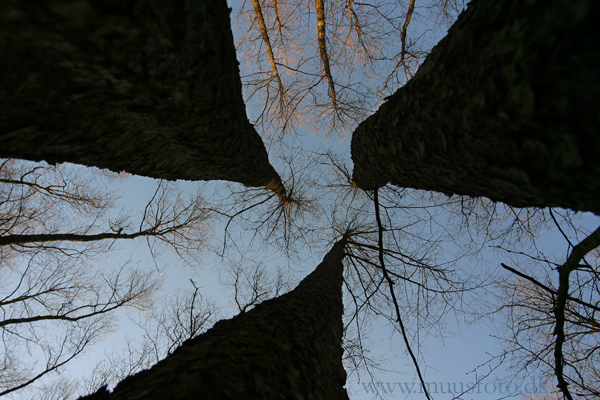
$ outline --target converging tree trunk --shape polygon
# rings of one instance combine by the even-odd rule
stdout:
[[[204,334],[186,342],[168,357],[151,368],[123,380],[110,394],[104,389],[86,397],[85,400],[104,399],[179,399],[201,399],[205,400],[244,399],[269,400],[273,399],[338,400],[348,400],[344,387],[346,376],[342,364],[342,279],[345,237],[332,247],[319,266],[292,291],[279,297],[262,303],[247,313],[243,313],[229,320],[222,320]]]
[[[49,1],[5,0],[0,5],[0,86],[0,157],[22,158],[53,163],[65,161],[164,179],[211,180],[220,179],[240,182],[250,186],[268,186],[281,194],[283,190],[280,178],[269,162],[264,144],[247,118],[241,92],[241,84],[226,0],[150,0],[128,1],[85,0],[79,1]]]
[[[600,63],[598,18],[600,5],[596,0],[474,0],[440,43],[435,47],[414,78],[387,100],[376,113],[359,125],[352,137],[353,179],[360,188],[371,190],[386,184],[474,196],[484,196],[516,206],[556,206],[600,213]]]

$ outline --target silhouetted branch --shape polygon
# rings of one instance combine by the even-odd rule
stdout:
[[[394,282],[391,278],[385,266],[383,254],[383,236],[384,228],[381,222],[378,197],[378,189],[374,189],[374,198],[375,212],[378,230],[379,260],[384,277],[388,284],[397,317],[397,321],[400,327],[403,338],[416,370],[425,394],[428,399],[432,400],[432,398],[428,391],[427,385],[426,385],[417,360],[411,348],[401,316],[398,303],[395,295],[394,286]]]
[[[552,294],[553,295],[557,295],[557,291],[541,283],[536,279],[517,270],[501,262],[501,266],[505,269],[533,283],[537,286]],[[570,296],[568,296],[567,299],[589,308],[591,308],[597,311],[600,311],[600,307],[583,301],[580,299]]]
[[[554,332],[556,336],[556,343],[554,352],[555,362],[555,372],[558,382],[558,386],[561,391],[568,400],[572,400],[573,398],[568,387],[568,384],[564,376],[564,370],[565,362],[563,352],[563,346],[565,342],[565,333],[564,329],[566,304],[569,297],[569,277],[572,271],[576,270],[579,266],[579,264],[586,254],[600,245],[600,227],[578,244],[574,246],[565,263],[558,268],[559,276],[559,285],[556,294],[556,299],[554,309],[556,321]]]

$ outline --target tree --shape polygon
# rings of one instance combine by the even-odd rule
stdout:
[[[415,1],[382,1],[367,3],[350,0],[339,1],[254,0],[241,2],[234,29],[240,38],[237,45],[245,71],[242,80],[249,100],[255,102],[258,110],[253,117],[268,137],[279,139],[302,124],[309,124],[337,135],[349,134],[355,125],[363,119],[382,98],[413,75],[416,67],[426,55],[425,43],[431,35],[413,35],[409,27],[423,21],[436,24],[431,30],[439,31],[451,23],[462,7],[459,0],[430,0],[415,13]],[[402,44],[396,53],[396,43]]]
[[[105,386],[112,387],[129,376],[151,367],[170,355],[185,342],[202,334],[212,326],[220,313],[213,301],[205,298],[196,283],[191,279],[192,289],[177,293],[161,303],[150,312],[150,316],[139,316],[135,321],[143,330],[142,334],[132,339],[128,339],[125,347],[110,354],[94,366],[90,377],[85,378],[80,393],[92,393]],[[243,268],[242,263],[232,263],[227,270],[227,274],[224,278],[224,284],[233,287],[235,304],[240,313],[244,313],[263,301],[279,296],[291,288],[280,270],[273,280],[264,265],[258,264],[252,267]]]
[[[529,373],[540,372],[547,378],[556,377],[559,389],[565,399],[582,398],[597,398],[600,392],[598,362],[600,324],[598,320],[600,293],[598,282],[598,249],[600,245],[600,227],[576,242],[572,238],[582,235],[569,215],[551,211],[549,212],[568,245],[568,252],[565,258],[550,259],[542,253],[527,255],[524,264],[517,267],[502,264],[505,269],[519,277],[517,283],[512,280],[501,283],[505,297],[500,306],[511,322],[508,326],[510,336],[505,339],[516,364]],[[523,271],[527,259],[534,264]]]
[[[218,322],[212,329],[198,337],[187,341],[171,355],[148,370],[123,380],[110,395],[104,388],[84,399],[117,398],[140,399],[187,398],[226,399],[257,399],[302,397],[308,399],[348,399],[344,386],[346,376],[341,363],[342,315],[342,263],[347,238],[345,234],[329,251],[320,265],[292,291],[276,298],[259,304],[254,308],[231,319]]]
[[[239,312],[244,313],[250,309],[268,299],[279,296],[287,292],[291,289],[290,285],[286,281],[283,272],[279,269],[274,276],[271,276],[265,266],[258,264],[251,267],[244,267],[241,263],[237,263],[230,266],[229,277],[225,278],[225,284],[229,286],[233,287],[234,293],[233,300]]]
[[[79,266],[66,263],[54,263],[34,257],[23,270],[17,271],[22,277],[15,288],[4,284],[0,305],[3,315],[0,324],[2,335],[2,359],[0,395],[5,395],[29,386],[48,374],[59,370],[81,354],[113,327],[114,321],[110,315],[119,308],[136,308],[142,310],[148,306],[150,299],[158,285],[153,276],[123,267],[115,273],[95,273],[84,265]],[[8,283],[19,278],[5,273]],[[7,290],[12,292],[5,296]]]
[[[186,341],[194,338],[203,333],[214,324],[218,311],[214,303],[204,297],[195,282],[190,281],[193,289],[179,292],[162,302],[159,306],[152,309],[149,315],[138,316],[135,321],[143,330],[142,335],[133,339],[128,339],[125,348],[112,354],[108,355],[94,366],[92,375],[84,380],[83,391],[87,393],[95,392],[99,388],[106,386],[114,387],[118,382],[140,371],[151,367],[171,354]]]
[[[592,1],[532,1],[527,3],[506,1],[473,1],[429,56],[413,79],[387,100],[376,113],[360,124],[352,137],[353,179],[360,188],[371,190],[390,182],[398,186],[475,196],[483,196],[519,207],[532,206],[555,206],[600,213],[599,190],[600,166],[596,159],[600,145],[598,137],[599,81],[600,56],[593,49],[600,38],[595,21],[598,6]]]
[[[115,214],[115,196],[106,190],[93,189],[83,172],[57,166],[51,167],[4,159],[0,165],[0,260],[2,280],[0,287],[0,326],[1,340],[0,396],[29,386],[62,367],[81,354],[114,326],[114,311],[123,308],[147,310],[159,285],[153,274],[131,268],[128,263],[112,268],[98,268],[93,265],[101,256],[105,258],[116,240],[146,238],[152,252],[159,243],[168,246],[183,257],[194,254],[202,245],[207,218],[200,196],[185,202],[170,186],[161,181],[138,221],[122,212]]]
[[[1,81],[2,121],[0,128],[0,157],[17,157],[54,163],[66,161],[164,179],[212,180],[221,179],[236,181],[251,186],[266,186],[283,196],[285,192],[278,175],[270,164],[262,141],[245,116],[239,74],[225,0],[180,2],[175,5],[170,1],[110,2],[89,0],[83,3],[18,1],[2,2],[0,14],[3,33],[0,37],[1,58],[5,60]]]

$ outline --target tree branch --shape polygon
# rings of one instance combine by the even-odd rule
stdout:
[[[285,91],[283,83],[278,70],[270,39],[268,34],[268,30],[265,22],[260,0],[252,0],[252,2],[257,20],[261,31],[261,36],[266,47],[268,55],[272,70],[272,73],[275,77],[278,85],[278,89],[282,111],[286,107]],[[277,14],[277,19],[280,25],[279,18]],[[276,4],[276,1],[273,2]]]
[[[133,239],[142,236],[154,236],[158,234],[157,232],[149,229],[138,232],[129,234],[125,233],[113,233],[109,232],[91,235],[85,235],[68,233],[50,234],[11,235],[0,237],[0,246],[13,245],[19,245],[29,243],[39,243],[59,241],[84,242],[112,239]]]
[[[338,113],[338,107],[336,91],[334,81],[331,72],[329,58],[326,45],[326,36],[325,13],[324,0],[315,0],[315,4],[317,19],[317,29],[318,43],[320,55],[323,66],[323,70],[328,82],[330,92],[330,96],[334,110]]]
[[[379,262],[380,262],[384,277],[388,284],[397,315],[397,321],[399,324],[403,338],[415,367],[425,394],[428,400],[433,400],[429,393],[416,358],[413,352],[409,342],[401,316],[398,303],[395,294],[394,287],[394,283],[390,276],[384,263],[383,240],[383,233],[384,229],[380,218],[378,194],[378,189],[374,189],[374,198],[375,212],[378,229]]]
[[[559,284],[555,304],[554,311],[556,323],[554,333],[556,336],[556,343],[554,352],[555,364],[554,368],[558,383],[558,387],[567,400],[574,400],[568,388],[568,384],[564,376],[564,364],[563,345],[565,341],[565,330],[564,332],[566,303],[569,296],[569,281],[570,273],[578,268],[579,264],[586,254],[600,245],[600,227],[578,244],[574,246],[565,263],[558,268],[559,276]]]
[[[407,52],[406,50],[407,36],[407,30],[413,15],[414,11],[415,4],[415,0],[410,0],[408,7],[407,13],[401,31],[401,47],[400,60],[396,64],[393,70],[388,76],[385,82],[385,86],[387,89],[388,83],[393,76],[398,70],[401,65],[404,65]]]
[[[505,269],[531,282],[537,286],[554,295],[557,295],[557,291],[541,283],[534,278],[523,273],[511,267],[510,267],[503,263],[500,265]],[[593,309],[600,312],[600,307],[581,300],[572,296],[568,296],[567,299],[579,304]]]

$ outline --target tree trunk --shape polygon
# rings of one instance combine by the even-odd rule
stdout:
[[[171,355],[151,368],[123,380],[110,395],[103,389],[84,398],[87,400],[102,399],[161,399],[201,399],[206,400],[245,399],[270,400],[274,399],[337,400],[348,400],[344,387],[346,376],[342,364],[342,279],[345,238],[335,244],[319,266],[292,291],[277,298],[264,302],[248,312],[218,323],[204,334],[186,342]]]
[[[516,206],[556,206],[600,213],[600,54],[598,50],[600,3],[594,0],[474,0],[422,65],[415,77],[388,99],[376,113],[359,125],[352,137],[352,156],[354,163],[354,182],[363,189],[372,190],[389,182],[398,186],[475,196],[484,196]]]
[[[225,0],[141,0],[137,1],[115,0],[50,1],[4,0],[0,5],[0,107],[0,156],[46,161],[52,163],[65,161],[164,179],[209,180],[220,179],[240,182],[252,186],[269,185],[281,191],[281,180],[270,164],[262,140],[247,119],[227,6]]]

